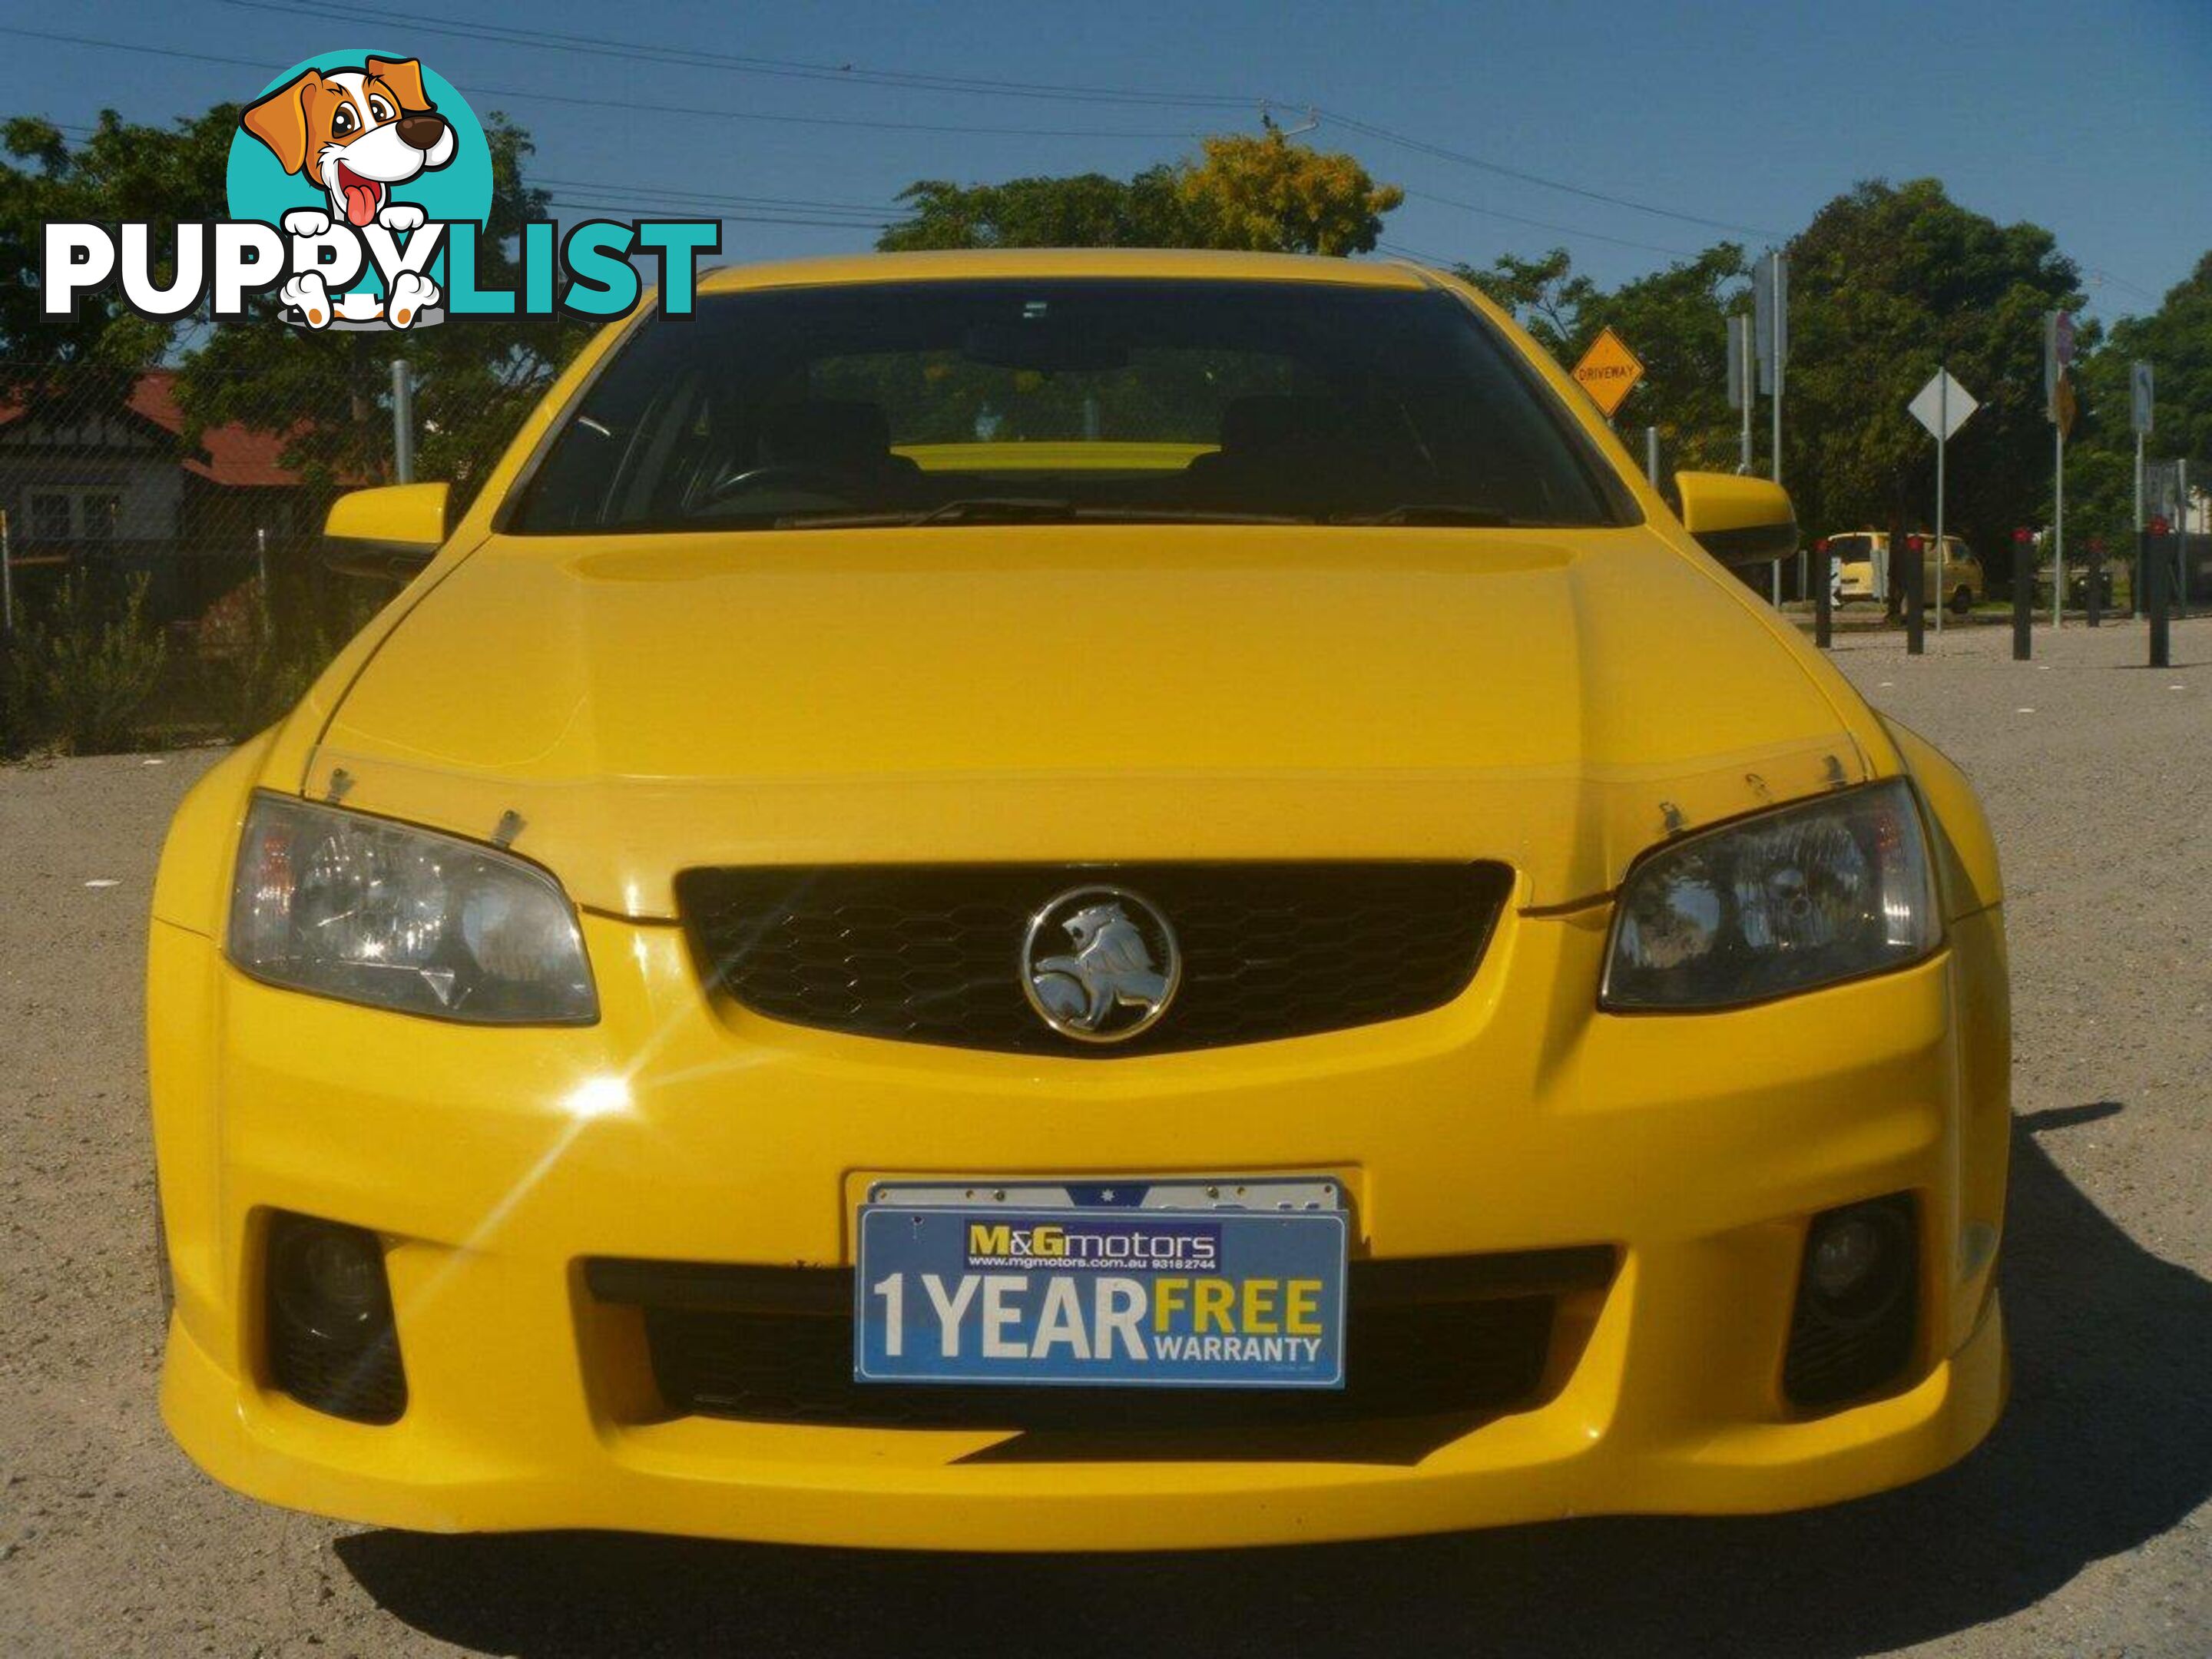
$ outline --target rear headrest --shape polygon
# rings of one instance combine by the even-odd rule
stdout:
[[[1272,394],[1240,397],[1224,406],[1221,425],[1221,448],[1225,453],[1329,444],[1341,440],[1347,425],[1344,407],[1334,399],[1321,396]]]
[[[762,418],[761,446],[764,462],[848,464],[881,462],[889,452],[889,422],[883,409],[866,401],[823,399],[785,404],[768,410]]]

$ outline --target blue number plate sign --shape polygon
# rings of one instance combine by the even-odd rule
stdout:
[[[860,1210],[856,1294],[855,1377],[861,1382],[1331,1389],[1344,1386],[1343,1334],[1347,1228],[1342,1212],[1042,1208],[901,1204],[872,1203]]]

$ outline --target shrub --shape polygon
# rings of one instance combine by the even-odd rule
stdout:
[[[0,743],[13,750],[45,744],[71,753],[98,753],[131,747],[137,733],[137,718],[157,687],[167,654],[163,640],[144,617],[146,580],[141,576],[131,582],[119,607],[96,607],[81,585],[64,586],[52,612],[20,628],[4,661],[4,683],[0,683]]]
[[[350,586],[331,592],[310,583],[278,578],[274,602],[258,582],[247,583],[211,607],[198,625],[195,673],[200,701],[228,740],[244,740],[276,721],[298,702],[325,665],[374,610],[375,598]]]

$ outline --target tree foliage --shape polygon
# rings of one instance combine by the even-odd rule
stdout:
[[[1732,471],[1739,460],[1738,418],[1726,405],[1727,316],[1747,303],[1745,252],[1735,243],[1720,243],[1692,258],[1607,291],[1574,270],[1568,251],[1557,247],[1538,260],[1505,255],[1485,270],[1462,267],[1459,272],[1506,309],[1563,363],[1572,365],[1608,325],[1635,351],[1646,373],[1615,416],[1623,429],[1652,424],[1660,429],[1662,452],[1676,469]]]
[[[1984,404],[1951,443],[1948,524],[1987,550],[2002,544],[2013,526],[2048,516],[2053,438],[2042,409],[2042,313],[2081,304],[2077,270],[2041,226],[2000,223],[1950,201],[1938,180],[1867,183],[1826,204],[1790,245],[1790,337],[1785,379],[1784,476],[1808,532],[1933,524],[1934,443],[1905,404],[1942,364]],[[1647,375],[1616,417],[1623,428],[1657,424],[1669,467],[1731,470],[1739,461],[1741,416],[1725,404],[1727,316],[1749,307],[1746,250],[1726,242],[1609,291],[1575,271],[1564,248],[1534,259],[1510,255],[1464,275],[1505,307],[1563,362],[1571,363],[1607,325],[1645,362]],[[2108,422],[2095,411],[2085,420],[2069,478],[2111,470],[2090,451]],[[1753,424],[1755,464],[1770,464],[1765,409]],[[2089,364],[2108,361],[2092,325],[2078,337]],[[2161,333],[2161,349],[2182,356],[2182,348]]]
[[[84,295],[74,316],[46,315],[40,277],[46,222],[143,221],[155,228],[150,246],[171,255],[157,261],[157,280],[165,286],[173,275],[175,224],[227,218],[225,161],[240,111],[235,104],[222,104],[165,128],[124,122],[113,110],[103,111],[89,138],[73,147],[50,121],[18,116],[0,125],[0,359],[44,365],[50,372],[118,370],[126,374],[166,354],[184,331],[205,319],[153,319],[132,313],[112,285]]]
[[[2049,493],[2053,436],[2043,411],[2042,319],[2045,311],[2081,306],[2078,270],[2045,228],[2025,222],[2005,226],[1952,202],[1936,179],[1867,183],[1826,204],[1790,246],[1791,333],[1785,388],[1784,475],[1806,526],[1822,531],[1932,523],[1935,444],[1905,405],[1940,366],[1946,366],[1982,405],[1949,444],[1948,525],[1984,550],[1994,550]],[[2094,327],[2082,331],[2083,347],[2094,349]]]
[[[1262,134],[1206,137],[1199,159],[1149,168],[1124,181],[1094,173],[1063,178],[1028,177],[996,184],[963,185],[939,179],[917,181],[901,194],[909,216],[883,232],[877,245],[884,251],[1038,246],[1174,246],[1341,255],[1373,250],[1383,216],[1403,199],[1397,186],[1376,184],[1356,159],[1296,143],[1272,125]]]
[[[1185,216],[1172,169],[1155,167],[1127,181],[1093,173],[1063,178],[1021,178],[999,184],[963,186],[946,180],[921,180],[908,186],[898,198],[908,205],[908,217],[883,232],[877,245],[884,251],[902,251],[1038,246],[1155,246],[1179,245],[1187,239]]]
[[[296,411],[284,459],[312,481],[345,482],[386,477],[392,460],[387,398],[393,359],[407,359],[416,385],[419,474],[466,487],[479,483],[538,394],[588,336],[588,327],[562,318],[527,318],[443,325],[411,331],[311,331],[276,324],[274,297],[262,296],[246,325],[218,329],[185,357],[178,385],[179,404],[198,426],[237,422],[266,427],[272,410]],[[525,183],[521,168],[533,148],[523,130],[495,112],[484,123],[493,169],[493,202],[477,250],[478,283],[485,289],[520,287],[516,240],[526,220],[544,216],[547,194]]]
[[[1322,152],[1293,143],[1271,123],[1261,135],[1223,135],[1202,139],[1202,160],[1176,172],[1176,191],[1203,246],[1222,249],[1340,256],[1372,251],[1381,233],[1382,216],[1402,204],[1404,191],[1395,185],[1377,185],[1358,160],[1340,152]]]

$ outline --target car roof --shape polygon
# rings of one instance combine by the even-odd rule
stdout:
[[[848,255],[715,268],[701,275],[698,289],[703,295],[768,288],[944,280],[1105,277],[1262,281],[1412,289],[1430,286],[1433,279],[1408,263],[1312,256],[1179,250],[1080,248],[963,250]]]

